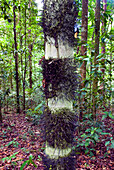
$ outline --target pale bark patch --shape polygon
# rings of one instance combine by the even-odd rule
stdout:
[[[62,149],[50,147],[46,142],[46,147],[45,151],[46,155],[47,155],[52,159],[59,159],[57,158],[62,157],[60,158],[68,156],[71,152],[72,151],[71,147],[65,148],[67,149]]]
[[[67,43],[64,44],[61,40],[58,40],[58,47],[57,49],[55,45],[56,43],[54,38],[49,38],[49,39],[45,44],[45,59],[54,58],[73,58],[73,48]]]
[[[48,99],[48,105],[49,109],[53,112],[57,112],[56,111],[61,109],[66,108],[72,111],[73,111],[73,105],[72,101],[69,101],[63,98],[60,99],[58,97],[54,98]]]

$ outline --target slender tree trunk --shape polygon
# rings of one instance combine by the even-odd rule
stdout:
[[[104,108],[105,106],[105,88],[104,81],[105,67],[105,59],[103,59],[101,60],[102,64],[102,68],[101,69],[103,77],[103,82],[102,82],[100,87],[101,93],[103,96],[103,103],[102,101]],[[105,41],[106,27],[106,18],[103,18],[102,25],[102,37],[103,35],[102,39],[101,48],[101,53],[104,54],[105,54]],[[105,13],[107,6],[107,0],[103,0],[103,9],[104,11],[103,12]]]
[[[6,110],[6,94],[5,96],[6,88],[6,81],[4,75],[3,77],[3,91],[4,95],[3,98],[4,102],[3,103],[4,111],[3,111],[5,114]],[[4,69],[5,67],[5,62],[4,64]],[[2,73],[4,74],[4,72]]]
[[[30,43],[28,47],[29,49],[29,86],[32,90],[32,52],[33,44],[31,42],[31,37],[32,39],[31,34],[31,30],[29,30],[30,34],[29,33]],[[30,17],[29,22],[29,26],[31,26],[31,12],[30,10],[29,19]],[[29,8],[31,8],[32,7],[31,0],[29,0]]]
[[[30,44],[29,47],[29,83],[31,90],[32,88],[32,44]]]
[[[95,49],[94,64],[95,72],[93,80],[93,116],[96,120],[96,114],[97,100],[97,92],[98,88],[97,85],[98,85],[97,70],[98,70],[96,66],[98,63],[97,58],[98,60],[97,56],[99,55],[99,44],[100,30],[100,0],[96,0],[96,4],[95,15]]]
[[[1,96],[0,97],[0,122],[1,124],[3,119],[2,118],[2,107]],[[1,78],[0,80],[0,91],[1,89]]]
[[[23,83],[23,111],[25,114],[25,84],[26,74],[27,64],[26,51],[26,3],[25,6],[25,66],[24,70]]]
[[[13,80],[12,73],[12,69],[11,67],[10,74],[11,72],[10,79],[10,88],[13,89]],[[10,63],[11,65],[11,61],[10,59]]]
[[[21,82],[22,86],[21,86],[23,90],[23,69],[24,71],[23,66],[23,38],[25,34],[22,35],[22,31],[21,33],[22,27],[22,9],[20,6],[19,11],[19,25],[20,27],[19,32],[20,46],[20,56],[21,70],[21,80],[22,84]],[[20,2],[21,5],[21,0],[19,0]]]
[[[75,91],[78,86],[78,76],[75,71],[76,67],[73,56],[73,48],[74,44],[73,43],[75,39],[74,36],[74,28],[76,13],[76,8],[75,10],[76,5],[73,0],[64,0],[60,1],[54,0],[44,0],[43,19],[43,25],[45,37],[45,58],[42,65],[43,69],[43,76],[45,81],[44,90],[47,102],[47,104],[44,110],[43,124],[45,128],[44,133],[46,144],[45,152],[45,156],[43,160],[45,164],[45,169],[47,170],[51,169],[56,170],[75,170],[73,153],[72,149],[73,137],[73,133],[75,129],[77,121],[76,114],[73,110],[73,100],[75,97]]]
[[[114,115],[114,107],[112,106],[114,106],[113,102],[112,89],[112,65],[113,61],[112,56],[113,47],[112,40],[110,40],[110,47],[111,45],[110,50],[110,97],[109,106],[112,114]],[[112,29],[112,21],[111,23],[111,31]],[[112,100],[112,101],[111,102],[111,100]]]
[[[20,113],[20,109],[19,98],[19,81],[18,68],[18,59],[17,46],[16,30],[16,16],[15,11],[16,7],[14,2],[13,12],[14,16],[14,47],[15,51],[14,55],[15,59],[15,63],[16,75],[16,85],[17,99],[17,113]]]
[[[0,99],[0,123],[2,123],[2,109],[1,98]]]
[[[106,37],[103,37],[102,42],[102,46],[101,47],[102,51],[101,51],[104,55],[105,53],[105,39],[104,38]],[[102,34],[106,33],[105,32],[105,28],[106,24],[105,18],[103,18],[102,27]],[[107,8],[107,0],[103,0],[103,8],[104,12],[103,10],[104,14]],[[104,61],[104,60],[103,59],[103,61]],[[104,74],[104,71],[103,72]]]
[[[87,45],[87,41],[88,25],[88,0],[82,0],[82,25],[81,40],[82,44],[81,49],[81,55],[85,57],[83,59],[87,57],[87,47],[86,43]],[[83,63],[80,69],[81,77],[81,89],[84,88],[85,88],[86,72],[86,61],[83,61]],[[80,116],[80,120],[82,119],[84,110],[86,110],[85,105],[85,99],[84,97],[86,96],[83,96],[81,103],[81,109]]]
[[[93,111],[93,106],[91,105],[92,101],[92,73],[91,75],[92,71],[92,66],[94,54],[93,49],[94,51],[94,39],[95,31],[93,31],[91,42],[92,42],[91,54],[91,58],[90,69],[90,96],[89,109],[89,113],[92,113]]]

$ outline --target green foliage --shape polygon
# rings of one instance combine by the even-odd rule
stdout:
[[[29,56],[30,50],[29,45],[33,43],[32,52],[32,88],[29,88],[29,73],[30,69],[29,62],[29,57],[27,57],[26,76],[25,80],[26,96],[26,110],[36,108],[40,104],[43,99],[42,94],[42,72],[41,68],[38,64],[39,60],[44,54],[44,41],[43,30],[41,26],[41,15],[38,13],[39,9],[37,9],[35,2],[31,0],[31,7],[28,5],[29,1],[21,1],[15,1],[16,9],[16,28],[18,33],[17,38],[18,49],[17,50],[18,54],[18,58],[19,64],[18,63],[19,71],[19,86],[20,96],[19,96],[21,108],[23,104],[23,80],[25,65],[25,51],[27,56]],[[92,96],[94,92],[92,88],[92,82],[94,78],[98,78],[98,89],[95,90],[99,92],[96,97],[97,101],[96,108],[103,106],[103,101],[105,101],[107,106],[109,101],[111,101],[112,97],[111,87],[112,75],[112,71],[111,67],[112,63],[110,55],[113,50],[114,43],[113,30],[113,24],[111,28],[111,23],[113,23],[113,4],[109,0],[105,14],[103,11],[103,5],[101,1],[101,24],[104,20],[105,24],[105,32],[103,32],[101,27],[100,33],[101,31],[100,40],[103,44],[104,41],[106,44],[105,54],[102,54],[102,51],[100,47],[100,53],[97,57],[98,64],[94,66],[93,64],[94,58],[94,42],[95,38],[94,34],[95,26],[95,1],[89,1],[88,8],[88,41],[86,45],[87,47],[87,56],[82,56],[79,49],[78,55],[75,50],[75,56],[80,68],[84,60],[86,63],[86,80],[82,80],[86,87],[80,91],[80,97],[85,99],[85,104],[87,109],[91,112],[93,105],[92,100]],[[15,107],[16,103],[16,99],[15,86],[16,88],[15,79],[15,64],[14,55],[15,51],[14,47],[13,18],[13,1],[5,1],[1,0],[0,3],[1,16],[0,17],[0,33],[1,37],[0,48],[0,78],[1,82],[0,89],[0,95],[2,107]],[[77,8],[79,10],[78,14],[77,23],[81,26],[82,3],[81,1],[76,0]],[[79,36],[77,40],[77,46],[81,49],[81,27]],[[26,21],[27,25],[26,34],[26,48],[25,45],[25,9],[26,11]],[[104,78],[101,70],[104,66],[102,60],[104,60],[105,66],[105,74]],[[99,86],[103,83],[104,85],[104,90],[105,98]],[[10,89],[10,94],[5,96],[5,93],[9,87]],[[35,103],[30,105],[30,101],[31,100]],[[71,41],[71,36],[69,40]]]
[[[37,168],[37,166],[33,161],[33,155],[30,155],[28,160],[24,161],[25,162],[21,165],[20,170],[24,170],[23,169],[27,164],[27,166],[31,164],[36,168]]]
[[[18,145],[20,145],[16,140],[16,138],[14,138],[14,140],[9,142],[7,145],[4,146],[8,146],[12,145],[17,148],[18,148]]]
[[[28,95],[34,93],[36,99],[38,97],[37,96],[34,92],[34,88],[38,87],[39,85],[39,90],[41,93],[42,80],[41,69],[39,65],[38,67],[38,61],[44,53],[44,45],[43,34],[42,29],[40,25],[40,18],[41,18],[38,14],[38,10],[36,5],[34,1],[31,1],[31,7],[28,6],[29,2],[28,0],[26,5],[24,1],[17,1],[15,2],[16,10],[15,8],[16,16],[16,31],[18,32],[17,41],[18,48],[17,50],[18,54],[19,80],[19,85],[20,97],[19,95],[20,103],[20,104],[22,108],[23,100],[22,98],[23,94],[23,78],[25,66],[25,50],[28,57],[30,52],[30,48],[29,45],[32,44],[32,67],[32,82],[33,88],[29,90],[28,91],[26,94],[26,98],[30,98],[34,99],[34,95]],[[0,10],[2,15],[0,15],[0,33],[1,37],[0,46],[0,83],[1,81],[0,88],[0,95],[2,107],[4,107],[8,106],[8,109],[14,107],[15,107],[16,103],[15,101],[16,97],[15,88],[16,87],[15,80],[15,74],[16,76],[15,67],[15,60],[14,56],[15,52],[14,45],[14,34],[13,30],[14,24],[13,17],[13,8],[14,4],[12,0],[8,2],[9,1],[5,1],[1,0],[0,3]],[[29,57],[27,59],[26,73],[25,84],[25,89],[29,89],[29,72],[30,68],[29,63]],[[26,21],[27,25],[26,36],[27,41],[26,42],[26,49],[25,46],[25,9],[26,11]],[[9,87],[10,89],[10,94],[6,96],[5,92]],[[28,109],[28,104],[26,100],[26,109]],[[37,107],[37,101],[33,107]],[[10,22],[8,21],[11,20]]]
[[[10,161],[15,158],[17,157],[15,156],[19,153],[17,152],[14,153],[14,154],[8,157],[5,157],[1,159],[4,163],[5,160],[10,160]]]
[[[36,106],[36,107],[32,109],[28,109],[26,113],[26,118],[28,121],[32,121],[33,124],[36,125],[34,124],[39,124],[39,120],[43,112],[44,103],[46,102],[42,101],[41,103]]]
[[[36,108],[35,106],[34,112],[35,111],[39,110],[39,113],[43,113],[41,111],[42,106],[43,108],[44,102],[43,100],[42,103],[38,104]]]
[[[104,118],[109,118],[114,119],[114,117],[111,112],[111,111],[107,112],[104,112],[104,115],[102,116],[102,120],[106,119]]]
[[[97,120],[96,121],[95,123],[93,120],[92,114],[85,114],[84,119],[82,125],[83,123],[82,129],[79,136],[76,139],[76,148],[73,148],[77,151],[79,150],[80,152],[80,149],[84,150],[85,154],[86,154],[91,157],[94,156],[95,156],[96,152],[95,152],[96,150],[95,149],[96,145],[100,143],[101,142],[105,142],[105,146],[107,151],[109,150],[114,148],[114,141],[111,132],[109,133],[105,132],[105,127],[103,123]],[[110,113],[110,116],[111,120],[112,118],[112,114],[110,112],[106,112],[106,116],[104,119],[104,115],[102,116],[102,120],[104,120],[107,116],[108,118]],[[109,152],[107,152],[104,155],[105,158],[108,153]],[[106,136],[108,135],[109,137]]]
[[[28,160],[24,161],[25,162],[21,165],[20,170],[23,170],[26,165],[29,166],[31,163],[36,169],[37,167],[38,166],[34,163],[33,159],[33,155],[30,155]],[[11,164],[15,166],[16,164],[16,162],[11,159],[13,159],[17,157],[15,156],[19,153],[17,152],[14,153],[14,154],[8,157],[5,157],[0,160],[4,162],[7,160],[7,161],[11,161]],[[37,157],[41,160],[40,156]],[[20,161],[19,159],[18,161]],[[22,159],[21,158],[21,160],[22,160]]]
[[[89,156],[93,156],[95,152],[93,151],[95,151],[94,146],[95,146],[98,141],[99,143],[100,132],[103,131],[99,128],[98,128],[91,126],[93,127],[89,128],[84,132],[86,133],[82,133],[82,135],[78,139],[76,147],[79,148],[81,146],[84,150],[85,148],[85,154],[88,154]]]

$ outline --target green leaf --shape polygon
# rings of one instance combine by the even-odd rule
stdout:
[[[94,132],[94,128],[91,132],[91,135],[93,135],[95,131]]]
[[[80,152],[76,152],[76,155],[80,154]]]
[[[44,103],[41,103],[34,109],[35,111],[41,108],[43,104]]]
[[[105,142],[105,146],[109,145],[110,143],[110,141],[106,141],[108,142]]]
[[[79,67],[80,68],[82,66],[83,62],[80,62]]]
[[[93,152],[90,151],[90,155],[91,157],[94,156]]]
[[[16,157],[16,154],[18,154],[18,152],[15,152],[14,154],[8,157],[7,157],[0,159],[4,162],[6,160],[11,160],[11,159]]]
[[[18,153],[19,152],[15,152],[12,156],[9,157],[14,158],[15,158]]]
[[[29,157],[30,162],[33,158],[33,155],[31,154]]]
[[[85,151],[85,153],[86,155],[89,151],[88,147]]]
[[[94,137],[95,141],[98,141],[99,136],[95,133]]]
[[[90,132],[90,129],[88,129],[84,132]]]
[[[39,160],[41,158],[39,154],[38,156]]]
[[[4,163],[5,160],[9,160],[9,157],[5,157],[1,159]]]
[[[114,119],[114,116],[110,113],[109,112],[109,117],[112,119]]]
[[[112,140],[111,143],[111,148],[114,149],[114,140]]]
[[[21,165],[20,170],[24,170],[22,169],[24,168],[27,163],[28,165],[29,160],[25,160],[27,161],[23,161],[25,162]]]
[[[101,135],[109,135],[109,133],[103,132],[101,132]]]
[[[13,144],[14,141],[10,141],[7,145],[4,146],[9,146]]]
[[[89,137],[87,140],[86,138],[85,147],[89,146],[90,141]]]
[[[86,134],[84,133],[80,136],[84,138],[86,137]]]
[[[31,164],[33,164],[33,166],[37,168],[37,165],[32,161],[34,160],[31,160]]]
[[[102,120],[103,120],[108,116],[106,114],[102,116]]]
[[[102,129],[98,128],[97,130],[96,128],[96,132],[100,133],[101,131],[102,133]]]

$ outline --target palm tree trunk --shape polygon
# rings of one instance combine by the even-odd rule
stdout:
[[[45,156],[43,159],[47,170],[51,169],[56,170],[75,170],[72,148],[73,140],[73,133],[74,133],[77,121],[77,116],[73,109],[73,101],[75,98],[75,91],[78,87],[79,81],[78,75],[76,72],[76,65],[73,57],[74,35],[74,28],[76,13],[75,5],[73,0],[69,1],[69,0],[60,1],[52,0],[44,0],[43,21],[43,25],[45,37],[45,58],[42,65],[43,69],[43,75],[45,82],[44,91],[47,102],[47,105],[44,110],[43,123],[45,128],[44,130],[45,142],[46,140]]]

